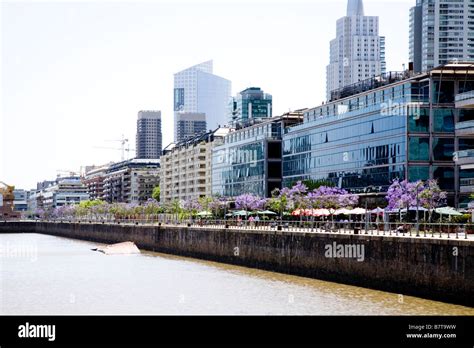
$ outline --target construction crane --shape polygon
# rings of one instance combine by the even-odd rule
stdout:
[[[126,149],[122,147],[122,148],[104,147],[93,147],[96,149],[113,150],[117,150],[121,151],[122,156],[121,158],[123,162],[125,160],[124,153],[125,152],[133,152],[136,150],[134,149],[126,148]]]
[[[60,169],[56,171],[59,178],[60,174],[60,173],[65,174],[66,174],[72,177],[75,176],[82,176],[83,168],[83,166],[81,166],[79,171],[71,170],[66,170]]]
[[[15,187],[7,184],[1,181],[0,182],[0,194],[2,194],[3,198],[3,202],[11,200],[12,202],[14,199],[14,194],[13,192]]]
[[[126,150],[125,147],[125,146],[129,141],[122,133],[122,138],[118,140],[105,140],[108,142],[119,142],[121,145],[121,149],[120,147],[121,153],[121,160],[124,161],[125,157],[125,151],[130,151],[130,149]]]
[[[20,214],[14,211],[14,191],[15,187],[7,184],[1,181],[0,182],[0,194],[1,198],[0,211],[0,217],[5,218],[18,218]]]

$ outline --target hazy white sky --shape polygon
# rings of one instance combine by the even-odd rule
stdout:
[[[209,59],[214,59],[214,73],[232,81],[233,94],[249,86],[258,86],[273,95],[274,115],[293,109],[318,106],[325,98],[325,69],[329,59],[329,41],[335,37],[336,20],[346,14],[346,0],[204,0],[102,1],[81,2],[62,1],[39,2],[29,1],[3,1],[1,5],[1,56],[0,180],[24,189],[34,188],[38,181],[55,178],[58,170],[78,170],[82,166],[120,160],[120,151],[98,149],[94,147],[120,147],[119,143],[105,141],[121,138],[122,133],[130,140],[130,148],[135,148],[136,117],[139,110],[162,110],[164,146],[173,140],[173,73]],[[386,36],[387,70],[400,70],[408,60],[408,13],[415,0],[364,0],[366,15],[380,15],[380,34]]]

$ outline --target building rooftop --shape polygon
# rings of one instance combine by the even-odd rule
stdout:
[[[364,16],[364,10],[363,1],[361,0],[348,0],[347,9],[347,16]]]
[[[218,127],[220,128],[203,133],[194,136],[188,139],[175,143],[171,143],[163,149],[163,155],[164,155],[172,151],[176,148],[184,147],[197,144],[204,141],[213,141],[215,137],[219,138],[224,137],[233,130],[227,127]]]
[[[393,71],[368,79],[359,82],[351,85],[340,88],[331,92],[331,97],[329,103],[357,95],[362,93],[380,88],[403,81],[414,79],[422,79],[431,75],[443,74],[450,75],[474,75],[474,62],[453,62],[439,66],[426,72],[415,74],[411,71],[408,70],[404,71]]]
[[[110,165],[106,172],[109,173],[128,167],[137,167],[149,165],[152,166],[160,166],[160,159],[135,159],[137,158],[118,162]]]

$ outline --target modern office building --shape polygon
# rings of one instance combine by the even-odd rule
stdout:
[[[83,201],[89,200],[89,197],[86,186],[82,182],[81,177],[77,176],[70,176],[66,177],[58,177],[54,183],[49,186],[42,189],[37,192],[37,201],[39,198],[43,209],[48,210],[63,206],[65,205],[78,204]]]
[[[34,212],[43,207],[42,202],[38,195],[39,191],[34,189],[29,191],[29,195],[27,201],[27,211],[32,212]]]
[[[339,19],[337,23],[336,38],[330,42],[330,62],[327,68],[327,100],[332,100],[331,92],[381,74],[385,73],[385,38],[379,35],[379,18],[375,16],[364,16],[364,8],[362,0],[348,0],[347,11],[347,15]]]
[[[13,192],[14,196],[14,200],[13,202],[15,211],[23,211],[23,212],[28,210],[28,205],[29,191],[21,189],[15,189]]]
[[[447,63],[451,61],[468,61],[474,59],[474,4],[472,0],[417,0],[416,5],[410,9],[410,37],[409,44],[410,62],[413,62],[415,72],[427,71],[433,68]]]
[[[237,129],[246,127],[262,121],[264,119],[272,117],[272,96],[263,92],[259,87],[250,87],[238,93],[236,97],[231,98],[230,107],[230,113],[229,122],[231,126]]]
[[[175,142],[179,142],[186,139],[179,137],[177,123],[179,114],[184,113],[201,113],[205,114],[207,125],[207,129],[214,129],[227,124],[228,103],[231,96],[231,82],[223,78],[213,74],[213,64],[212,60],[191,67],[175,74],[174,77],[174,94]]]
[[[207,132],[206,114],[202,113],[189,113],[180,113],[176,114],[175,131],[177,139],[181,142],[190,139]]]
[[[424,180],[432,178],[437,179],[441,188],[449,193],[449,204],[456,204],[465,199],[459,189],[459,179],[474,178],[474,171],[460,172],[459,164],[455,162],[455,152],[474,149],[474,130],[461,131],[455,129],[465,128],[465,123],[474,120],[474,111],[455,102],[455,96],[474,89],[474,65],[467,63],[443,65],[423,74],[415,75],[411,72],[389,73],[361,83],[350,90],[346,88],[335,94],[339,99],[306,111],[303,124],[291,128],[283,135],[283,173],[285,186],[297,180],[325,180],[355,193],[367,193],[368,188],[375,194],[383,196],[393,179]]]
[[[139,159],[156,159],[160,158],[162,151],[162,134],[161,111],[139,111],[137,122],[136,145],[136,157]]]
[[[171,144],[165,148],[161,159],[162,169],[162,173],[160,186],[161,190],[161,195],[160,200],[164,203],[169,203],[175,200],[197,199],[203,197],[210,197],[212,194],[211,190],[212,186],[212,149],[222,143],[225,136],[231,132],[229,128],[222,127],[217,129],[176,144]]]
[[[261,123],[231,132],[224,139],[223,144],[215,147],[212,152],[212,194],[229,197],[235,197],[245,193],[249,193],[263,197],[270,197],[273,190],[282,186],[282,136],[285,128],[303,121],[303,114],[301,110],[268,119]]]
[[[463,88],[458,90],[464,93],[457,93],[455,100],[455,106],[461,116],[456,124],[455,129],[456,137],[460,139],[474,138],[474,73],[470,71],[469,80],[462,84]],[[459,167],[460,187],[460,198],[459,207],[464,208],[470,208],[474,207],[474,199],[470,197],[474,194],[474,147],[465,146],[459,147],[459,151],[455,155],[456,162]]]
[[[159,186],[160,176],[160,159],[132,159],[110,165],[107,169],[103,181],[103,188],[104,200],[110,203],[141,203],[146,201],[151,198],[154,187]]]

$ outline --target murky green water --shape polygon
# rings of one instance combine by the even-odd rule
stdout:
[[[336,315],[474,315],[474,309],[466,307],[404,296],[401,303],[398,294],[389,293],[333,283],[263,271],[148,252],[137,255],[119,255],[109,256],[91,251],[98,244],[38,234],[2,234],[0,238],[0,314],[165,314],[170,315],[217,314]]]

